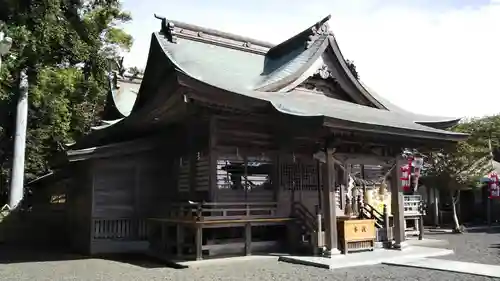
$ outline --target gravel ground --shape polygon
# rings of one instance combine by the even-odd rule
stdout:
[[[487,264],[500,265],[500,228],[496,228],[490,231],[479,230],[475,231],[469,231],[466,233],[461,235],[453,234],[445,234],[427,235],[426,237],[438,239],[444,239],[449,241],[451,246],[455,253],[454,255],[441,257],[442,259],[481,263]]]
[[[32,281],[41,280],[118,280],[122,281],[159,280],[195,280],[204,281],[227,280],[233,281],[242,280],[257,281],[280,280],[294,281],[303,280],[397,280],[401,281],[418,280],[452,280],[456,281],[495,280],[499,279],[480,277],[469,275],[410,268],[389,266],[381,266],[359,267],[332,271],[304,266],[278,262],[268,259],[247,261],[243,262],[239,261],[221,264],[202,265],[196,268],[180,269],[165,268],[157,264],[140,262],[136,259],[122,262],[100,259],[95,259],[44,261],[40,262],[24,260],[20,258],[16,261],[8,261],[4,257],[0,261],[0,280],[28,280]],[[500,264],[500,248],[495,248],[500,242],[500,233],[468,233],[463,235],[443,234],[426,236],[430,238],[449,239],[451,245],[457,252],[456,256],[443,257],[447,259],[494,264]],[[38,260],[49,260],[48,256],[39,257]]]

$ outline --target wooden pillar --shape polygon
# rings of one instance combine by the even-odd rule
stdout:
[[[423,240],[424,232],[424,216],[426,215],[425,204],[423,200],[421,200],[419,208],[420,214],[418,222],[419,236],[419,240]]]
[[[366,192],[366,186],[364,182],[365,178],[365,165],[361,164],[360,167],[360,174],[361,178],[363,181],[362,186],[362,190],[363,200],[364,200]]]
[[[209,178],[210,182],[209,187],[209,200],[214,201],[217,190],[217,163],[218,157],[216,149],[217,144],[217,140],[216,136],[217,132],[217,120],[215,116],[211,116],[209,124],[209,170],[210,168]]]
[[[163,255],[167,254],[168,255],[170,254],[168,250],[169,248],[169,240],[170,240],[168,236],[168,229],[165,222],[161,222],[160,224],[161,230],[161,254]]]
[[[341,172],[342,174],[342,182],[340,185],[340,194],[339,192],[340,198],[340,204],[341,209],[345,211],[346,205],[346,196],[348,188],[348,184],[349,180],[348,180],[350,164],[344,164],[344,168],[343,172],[342,169],[338,169],[335,174],[337,175],[337,179],[340,175]]]
[[[246,223],[245,226],[245,255],[249,256],[251,253],[252,236],[251,225],[250,223]]]
[[[359,202],[360,200],[357,186],[355,184],[352,190],[351,196],[352,200],[351,199],[352,209],[353,211],[356,216],[358,216],[360,211],[359,208]]]
[[[402,156],[398,155],[396,158],[396,165],[392,171],[391,194],[391,208],[393,215],[394,222],[393,233],[395,242],[393,247],[397,249],[402,249],[402,244],[405,240],[405,229],[404,206],[404,201],[403,192],[401,167],[406,164],[405,160]]]
[[[321,209],[318,207],[316,211],[316,218],[318,230],[317,233],[317,244],[315,245],[315,249],[323,248],[324,245],[323,236],[322,232],[323,233],[322,229],[323,229],[322,225],[323,217],[322,219]]]
[[[340,253],[338,249],[337,217],[336,212],[335,184],[336,176],[334,168],[333,157],[333,149],[329,148],[325,148],[325,163],[321,166],[323,166],[323,209],[325,224],[325,245],[329,254],[332,255]]]
[[[346,164],[345,174],[344,174],[346,178],[345,183],[346,187],[346,191],[349,190],[349,184],[351,176],[353,173],[353,166],[352,164],[348,164],[347,166]],[[352,188],[351,192],[349,195],[351,198],[350,203],[351,201],[351,209],[352,207],[354,211],[355,205],[357,202],[357,192],[356,185],[354,182],[353,189]]]
[[[176,252],[177,258],[181,259],[183,255],[184,235],[184,227],[179,222],[176,226],[176,239],[177,237]]]
[[[317,176],[318,182],[317,180],[318,196],[318,206],[317,204],[318,209],[318,213],[322,213],[323,198],[322,185],[322,165],[321,161],[317,160],[316,161],[317,172]]]
[[[196,189],[197,187],[196,177],[197,169],[197,160],[198,152],[195,143],[196,136],[195,135],[195,130],[194,126],[195,124],[193,120],[188,121],[188,147],[189,169],[189,196],[190,200],[199,200],[196,195],[197,195]]]
[[[195,231],[196,231],[195,236],[196,257],[196,260],[202,260],[202,246],[203,242],[202,233],[203,229],[201,225],[197,225]]]
[[[385,236],[384,247],[389,247],[390,244],[392,240],[392,235],[390,225],[390,218],[387,204],[384,204],[383,207],[383,212],[384,228]]]

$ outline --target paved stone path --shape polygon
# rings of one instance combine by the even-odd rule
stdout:
[[[418,246],[408,246],[404,251],[382,249],[378,249],[374,251],[358,253],[354,253],[346,255],[337,255],[330,258],[322,257],[300,256],[284,256],[280,257],[280,261],[317,267],[319,268],[334,269],[354,267],[365,266],[370,266],[380,264],[391,261],[406,260],[410,259],[413,260],[429,257],[435,257],[453,254],[453,250]]]
[[[451,272],[464,273],[482,276],[492,277],[496,277],[500,278],[500,266],[476,263],[472,263],[438,259],[426,258],[420,259],[414,259],[384,262],[384,264],[391,265],[401,266],[444,271]]]

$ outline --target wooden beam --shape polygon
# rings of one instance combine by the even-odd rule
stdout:
[[[334,135],[336,144],[361,144],[376,146],[394,148],[394,151],[399,151],[403,148],[410,147],[417,149],[420,151],[427,151],[429,150],[434,151],[437,149],[448,147],[453,147],[457,144],[453,142],[439,141],[427,139],[421,139],[409,138],[398,136],[394,136],[382,133],[378,134],[363,133],[343,130],[330,129],[330,133]]]
[[[347,165],[351,164],[374,165],[388,166],[393,165],[394,161],[393,157],[380,156],[376,155],[365,154],[347,153],[335,153],[335,158],[343,163]]]
[[[85,160],[92,158],[104,158],[128,154],[134,154],[145,151],[152,150],[158,147],[161,147],[165,140],[165,135],[160,134],[154,137],[138,139],[136,140],[121,142],[100,146],[87,148],[83,149],[69,150],[66,152],[66,156],[70,162]]]

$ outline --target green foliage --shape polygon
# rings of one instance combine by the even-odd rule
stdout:
[[[478,185],[479,179],[488,173],[492,171],[489,143],[490,138],[493,151],[500,146],[500,116],[492,116],[465,120],[452,129],[457,132],[466,133],[470,135],[467,141],[460,142],[455,149],[444,150],[430,155],[423,178],[423,181],[437,188],[445,188],[449,190],[458,190],[464,187],[473,187]]]
[[[103,107],[108,86],[106,76],[107,72],[122,51],[129,50],[133,42],[132,37],[119,28],[120,24],[131,20],[130,14],[121,10],[120,1],[116,0],[5,0],[0,2],[0,20],[5,22],[3,29],[13,40],[13,46],[9,56],[4,57],[0,74],[0,187],[5,191],[11,159],[16,105],[20,73],[22,69],[28,69],[29,85],[29,111],[26,158],[26,176],[28,180],[49,170],[48,162],[55,153],[63,149],[66,143],[70,143],[90,131],[90,127],[97,122],[98,113]]]
[[[130,67],[128,70],[128,71],[130,74],[131,75],[131,79],[137,78],[138,76],[143,75],[143,70],[140,69],[136,67]]]

